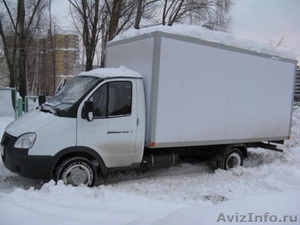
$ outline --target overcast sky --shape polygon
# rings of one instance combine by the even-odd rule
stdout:
[[[269,39],[278,43],[281,38],[285,36],[284,43],[284,47],[281,48],[288,51],[293,51],[297,56],[298,62],[300,59],[300,0],[233,0],[235,4],[232,10],[232,27],[231,31],[234,35],[259,42],[267,43]],[[68,15],[68,0],[55,0],[52,10],[61,15]],[[61,25],[63,26],[64,22],[62,21]],[[300,65],[300,62],[297,63]]]
[[[232,33],[236,35],[244,38],[266,43],[268,39],[278,43],[282,37],[286,37],[284,45],[286,47],[281,47],[282,49],[294,52],[297,56],[298,62],[300,59],[300,0],[234,0],[235,4],[234,8],[232,10]]]

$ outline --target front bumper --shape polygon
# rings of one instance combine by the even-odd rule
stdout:
[[[4,133],[1,143],[1,148],[3,148],[1,151],[1,155],[3,163],[7,169],[24,177],[35,179],[47,180],[52,178],[52,173],[55,162],[54,157],[50,156],[32,156],[28,155],[28,150],[24,149],[20,149],[14,148],[14,145],[17,139],[17,138],[10,135],[6,133]]]

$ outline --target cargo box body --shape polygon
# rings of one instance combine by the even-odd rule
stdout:
[[[296,60],[279,58],[265,53],[259,53],[244,49],[184,36],[157,31],[113,42],[107,46],[106,67],[114,67],[125,66],[142,74],[144,82],[146,101],[146,129],[145,146],[154,148],[165,147],[196,146],[237,143],[246,143],[266,141],[275,141],[287,139],[290,134]]]

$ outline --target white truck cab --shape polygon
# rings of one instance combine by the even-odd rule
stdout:
[[[116,69],[97,69],[90,72],[84,72],[77,76],[58,94],[39,108],[24,115],[9,125],[6,129],[2,141],[4,149],[2,156],[3,162],[8,169],[25,177],[41,179],[47,179],[51,178],[62,179],[67,183],[75,185],[82,183],[92,186],[95,182],[97,173],[93,163],[106,168],[121,167],[127,167],[137,163],[141,163],[144,150],[145,122],[145,108],[143,84],[141,75],[124,67]]]

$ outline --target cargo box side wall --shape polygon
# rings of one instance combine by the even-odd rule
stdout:
[[[272,140],[281,140],[286,139],[290,131],[290,126],[294,80],[294,70],[295,66],[293,62],[280,61],[256,54],[227,47],[223,48],[216,44],[204,45],[196,41],[192,42],[179,38],[174,39],[165,37],[161,39],[161,51],[160,56],[157,107],[157,112],[155,124],[155,141],[157,147],[236,143]]]
[[[146,131],[146,145],[149,146],[150,140],[151,127],[153,123],[150,122],[150,115],[154,115],[156,113],[150,113],[150,110],[154,107],[151,107],[151,102],[153,99],[153,97],[151,101],[151,95],[158,92],[151,90],[152,86],[153,79],[152,74],[155,66],[155,62],[158,62],[157,56],[154,56],[153,51],[157,51],[154,49],[157,48],[154,43],[154,37],[146,36],[141,37],[128,40],[109,43],[107,50],[105,67],[117,67],[124,66],[128,68],[136,71],[142,74],[145,92],[146,108],[146,124],[147,122]]]

